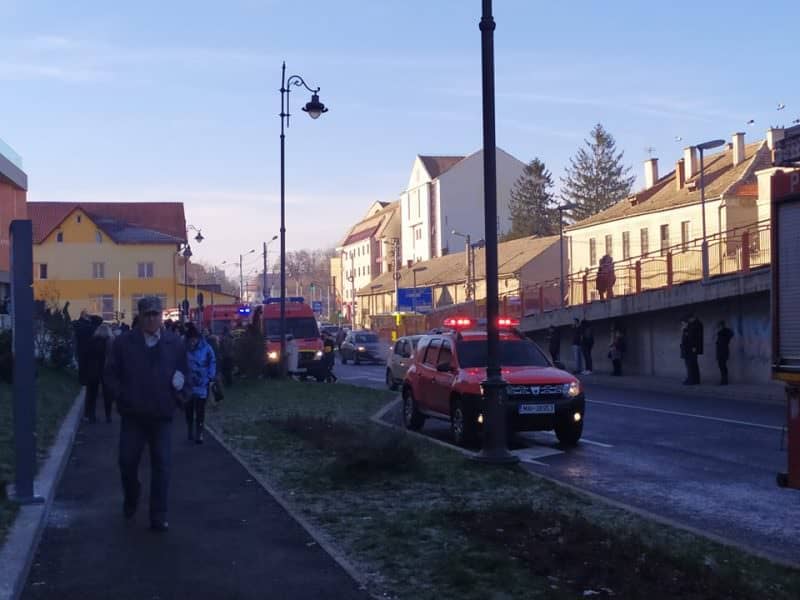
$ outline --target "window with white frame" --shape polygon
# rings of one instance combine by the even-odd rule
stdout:
[[[589,243],[589,264],[594,266],[597,262],[596,243],[595,238],[590,238]]]
[[[625,230],[622,234],[622,256],[624,260],[630,259],[630,232]]]
[[[138,274],[138,278],[143,279],[150,279],[154,277],[154,262],[139,262],[137,268]]]
[[[90,296],[90,312],[97,315],[100,315],[104,321],[111,321],[115,319],[114,295],[107,294],[103,295]]]
[[[92,279],[105,279],[105,263],[101,262],[92,262]]]
[[[690,221],[682,221],[681,224],[681,243],[682,251],[686,251],[688,249],[690,230]]]
[[[38,278],[42,280],[44,280],[48,279],[48,265],[45,263],[40,263],[38,266]]]
[[[613,236],[611,235],[606,235],[605,238],[605,254],[613,257]]]

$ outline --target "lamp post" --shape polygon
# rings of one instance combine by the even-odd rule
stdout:
[[[559,248],[560,252],[560,305],[562,308],[565,304],[565,287],[564,258],[563,235],[563,224],[564,218],[563,214],[565,210],[570,210],[577,207],[572,203],[566,203],[556,207],[559,213],[559,240],[560,244]]]
[[[243,256],[255,253],[255,249],[251,249],[251,250],[243,254],[239,254],[239,261],[240,283],[240,301],[244,303],[244,296],[243,267]]]
[[[487,335],[487,378],[482,384],[485,408],[485,426],[483,448],[475,460],[492,464],[506,464],[517,462],[518,458],[508,452],[506,436],[506,414],[505,401],[507,384],[502,378],[499,357],[499,329],[497,213],[494,65],[494,37],[495,23],[492,13],[492,0],[482,0],[482,17],[480,23],[482,42],[483,151],[484,169],[484,218],[486,247],[485,253]]]
[[[310,88],[300,75],[291,75],[287,80],[285,62],[282,65],[281,102],[280,159],[280,211],[281,215],[280,230],[280,278],[281,282],[280,311],[280,371],[283,378],[286,374],[285,305],[286,301],[285,286],[285,262],[286,256],[285,239],[285,128],[289,128],[290,118],[289,97],[291,86],[304,87],[312,94],[311,99],[302,109],[314,120],[329,110],[319,100],[318,92],[320,88]]]
[[[192,253],[188,237],[189,229],[198,232],[194,239],[199,244],[205,239],[201,232],[201,230],[193,225],[189,224],[186,229],[186,239],[179,248],[179,253],[182,247],[182,255],[184,259],[184,280],[183,284],[184,290],[184,299],[181,308],[181,321],[185,323],[188,317],[189,310],[188,289],[188,266]]]
[[[413,282],[413,288],[412,305],[413,311],[416,315],[417,309],[417,280],[416,276],[418,272],[422,272],[427,270],[427,267],[423,266],[412,268]]]
[[[450,234],[465,238],[466,268],[466,301],[472,300],[473,296],[472,264],[472,256],[471,235],[461,233],[454,229],[453,229]]]
[[[278,239],[278,235],[274,235],[268,242],[263,242],[263,269],[262,292],[262,303],[266,303],[269,294],[267,286],[268,251],[269,245],[273,242]]]
[[[704,151],[724,145],[725,141],[721,139],[715,139],[696,145],[699,152],[700,168],[700,186],[701,202],[702,224],[702,238],[701,249],[702,271],[702,280],[707,282],[709,275],[709,264],[708,245],[706,235],[705,187],[704,176]]]

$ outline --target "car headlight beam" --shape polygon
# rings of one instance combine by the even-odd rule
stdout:
[[[563,393],[567,396],[573,398],[579,396],[582,392],[581,384],[578,382],[572,382],[563,385]]]

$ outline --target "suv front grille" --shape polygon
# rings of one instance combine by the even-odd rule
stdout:
[[[515,399],[520,397],[531,398],[542,398],[540,399],[559,397],[563,396],[564,384],[543,384],[537,385],[508,385],[507,390],[508,396]]]

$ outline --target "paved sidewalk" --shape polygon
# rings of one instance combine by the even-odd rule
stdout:
[[[144,487],[138,515],[128,524],[122,516],[122,499],[117,465],[118,418],[113,424],[82,425],[60,485],[22,597],[28,599],[46,598],[73,599],[109,598],[122,599],[304,599],[368,599],[368,595],[248,473],[224,448],[208,435],[202,447],[187,443],[182,415],[178,413],[174,424],[172,481],[170,491],[170,532],[159,534],[148,530],[149,459],[145,453],[139,475]]]
[[[641,376],[625,376],[617,377],[596,372],[591,375],[578,375],[579,379],[590,388],[594,386],[606,388],[614,388],[647,391],[655,391],[682,396],[699,396],[730,400],[774,404],[785,404],[784,386],[781,382],[767,382],[763,384],[733,384],[722,386],[710,381],[699,385],[685,386],[678,380],[659,377]]]

